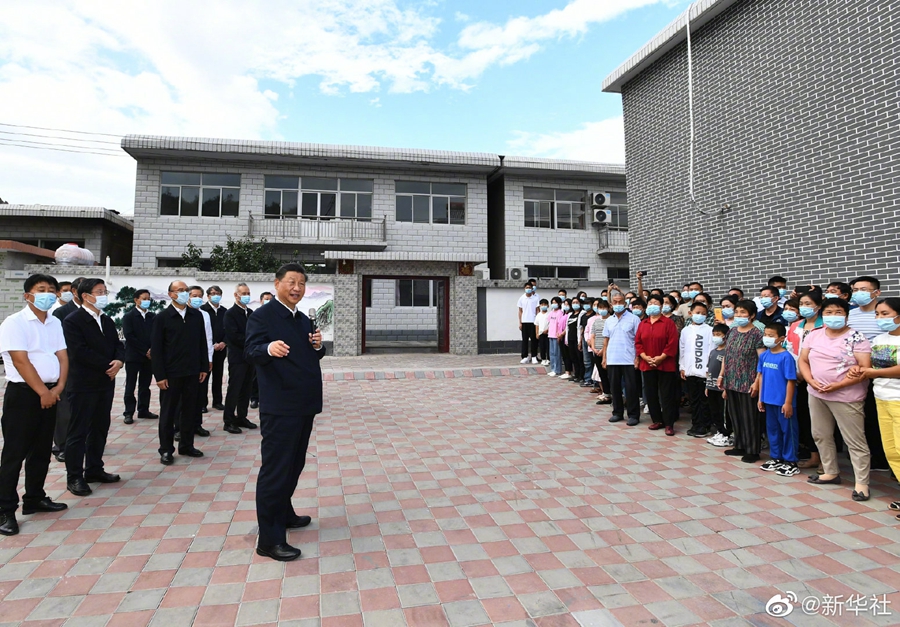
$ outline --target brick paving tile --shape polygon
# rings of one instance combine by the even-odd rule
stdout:
[[[258,430],[232,436],[222,430],[220,411],[203,416],[212,436],[197,440],[206,457],[163,466],[158,463],[155,420],[122,424],[121,380],[106,455],[107,468],[122,475],[120,484],[95,485],[91,496],[79,499],[66,492],[64,467],[52,461],[46,487],[49,495],[70,505],[64,513],[19,516],[21,535],[0,538],[0,624],[89,626],[288,625],[299,627],[359,626],[546,627],[639,625],[784,625],[786,620],[766,615],[766,603],[775,594],[846,600],[859,594],[887,599],[889,612],[900,612],[900,527],[886,508],[899,492],[887,473],[873,473],[870,502],[853,503],[847,487],[808,486],[804,475],[782,479],[730,458],[700,440],[607,423],[609,407],[597,407],[588,391],[538,374],[542,368],[520,367],[515,356],[377,356],[325,360],[325,410],[316,422],[307,465],[293,499],[295,508],[314,517],[312,526],[288,534],[305,556],[285,565],[256,556],[255,484],[260,463]],[[868,613],[806,617],[797,606],[789,618],[796,625],[895,625],[900,619]],[[552,404],[530,402],[523,413],[523,398],[552,399]],[[846,458],[841,459],[843,476],[852,476]]]

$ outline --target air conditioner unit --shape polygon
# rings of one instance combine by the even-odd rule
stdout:
[[[611,203],[610,194],[605,192],[592,192],[589,194],[590,200],[590,204],[592,208],[603,208],[608,207]]]
[[[593,209],[593,225],[609,225],[612,220],[612,214],[611,210],[605,209]]]
[[[523,268],[507,268],[507,276],[509,280],[523,280],[527,278],[527,269]]]

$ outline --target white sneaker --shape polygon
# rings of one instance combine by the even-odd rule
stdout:
[[[707,442],[710,444],[714,444],[716,440],[720,439],[720,437],[725,437],[720,433],[718,432],[711,437],[707,438]]]
[[[538,358],[537,357],[533,357],[531,361],[532,364],[539,364],[540,362]]]
[[[541,363],[541,365],[545,366],[549,366],[550,365],[550,361],[548,360],[543,360]]]
[[[530,362],[530,358],[526,357],[526,358],[521,359],[520,364],[526,364]]]
[[[565,373],[561,375],[558,377],[562,380],[570,379],[571,377],[572,376],[567,373]]]
[[[552,371],[548,373],[548,376],[552,377],[556,377],[558,375],[554,372]]]

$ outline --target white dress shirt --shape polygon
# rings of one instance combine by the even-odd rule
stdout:
[[[198,312],[202,314],[204,321],[206,336],[206,340],[208,351],[208,361],[213,362],[213,336],[210,318],[208,312],[201,309],[197,309]]]
[[[48,313],[43,324],[28,305],[24,309],[6,318],[0,326],[0,353],[3,357],[6,371],[6,379],[11,382],[24,383],[24,379],[16,369],[10,356],[10,351],[26,351],[29,359],[44,383],[56,383],[60,375],[60,367],[56,352],[67,349],[60,321],[54,316]]]

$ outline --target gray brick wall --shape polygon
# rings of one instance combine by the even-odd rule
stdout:
[[[413,307],[396,305],[396,279],[372,279],[372,306],[366,309],[366,329],[367,341],[391,340],[398,341],[433,341],[437,339],[437,307]]]
[[[900,170],[896,165],[900,150],[900,91],[897,0],[743,0],[692,35],[696,137],[695,190],[697,205],[693,207],[688,194],[688,112],[686,43],[675,48],[623,87],[629,203],[631,210],[631,268],[651,271],[651,285],[679,286],[687,279],[698,278],[716,295],[733,285],[758,289],[771,274],[784,274],[794,286],[873,273],[885,282],[883,289],[895,295],[900,287],[897,244],[900,233]],[[727,203],[732,207],[728,214],[703,216],[697,209],[713,212]]]

